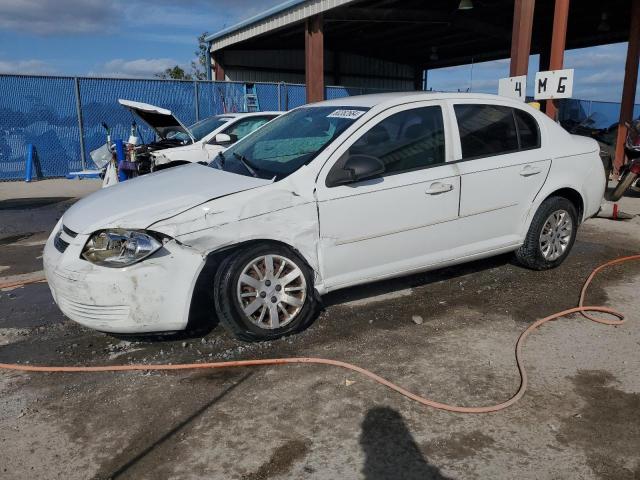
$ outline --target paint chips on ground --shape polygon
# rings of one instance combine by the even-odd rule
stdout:
[[[356,110],[340,109],[334,111],[328,115],[327,114],[327,118],[339,118],[352,119],[356,119],[363,115],[365,112],[361,110]]]

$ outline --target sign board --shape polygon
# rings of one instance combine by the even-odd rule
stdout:
[[[503,78],[499,80],[499,95],[519,100],[524,102],[526,98],[526,87],[527,79],[526,75],[513,77]]]
[[[535,77],[534,96],[535,100],[542,100],[572,98],[574,71],[573,69],[567,69],[565,70],[560,70],[537,72]]]

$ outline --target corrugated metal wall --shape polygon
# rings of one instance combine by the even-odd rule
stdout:
[[[337,65],[332,51],[326,51],[325,56],[325,85],[332,85],[337,84],[349,87],[370,88],[384,90],[413,90],[413,70],[411,66],[353,54],[342,53],[337,58]],[[232,81],[249,82],[273,82],[304,83],[305,79],[304,68],[304,50],[285,50],[237,51],[229,50],[224,52],[223,62],[227,79]]]

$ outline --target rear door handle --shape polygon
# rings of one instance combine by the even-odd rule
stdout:
[[[435,182],[430,185],[430,187],[424,192],[427,194],[431,195],[435,195],[445,193],[450,191],[454,188],[452,184],[447,184],[439,182]]]
[[[541,173],[543,171],[539,168],[533,167],[531,165],[527,165],[520,171],[520,175],[524,177],[526,177],[536,175]]]

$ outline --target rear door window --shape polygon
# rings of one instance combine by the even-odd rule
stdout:
[[[518,138],[514,116],[511,108],[497,105],[467,104],[456,104],[454,107],[459,129],[463,159],[498,155],[518,151],[519,147]]]

